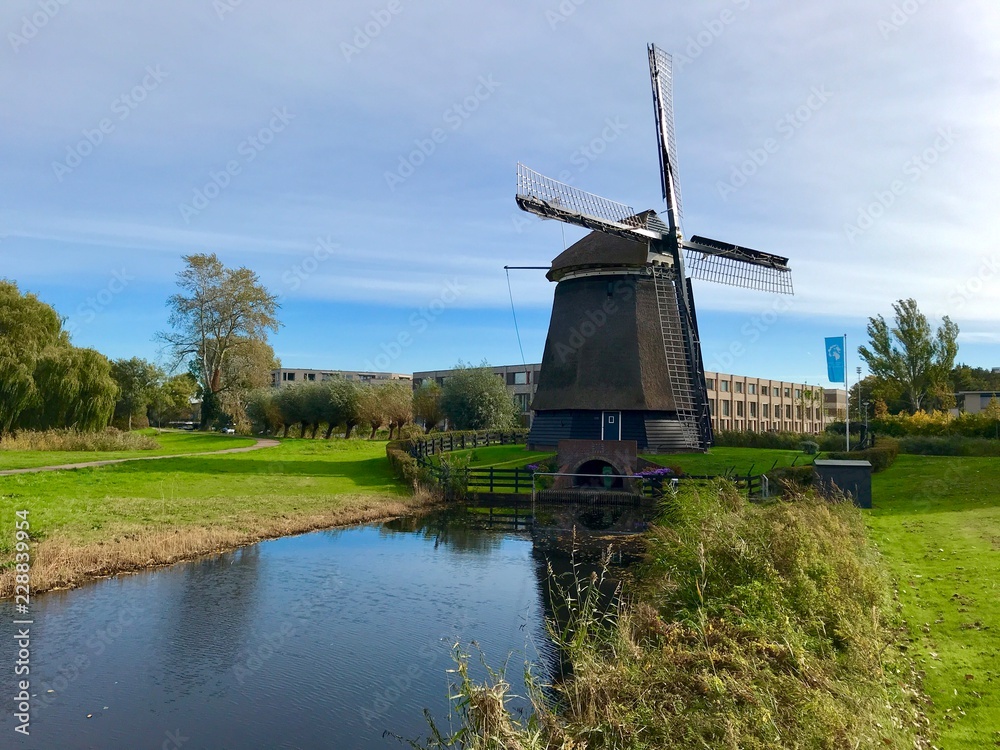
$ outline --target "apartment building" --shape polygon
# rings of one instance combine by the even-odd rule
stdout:
[[[716,372],[706,372],[707,392],[714,430],[726,430],[760,432],[781,431],[816,434],[822,432],[828,422],[824,405],[824,389],[816,385],[773,380]]]
[[[972,414],[976,414],[985,410],[993,399],[1000,401],[1000,392],[994,391],[964,391],[956,393],[957,411]]]
[[[519,408],[524,426],[530,426],[532,414],[530,408],[537,387],[538,375],[541,365],[538,363],[526,365],[522,364],[493,367],[493,372],[504,381],[515,400]],[[413,388],[418,388],[425,380],[432,380],[443,386],[448,377],[455,373],[454,369],[418,372],[413,373]]]
[[[280,386],[293,385],[305,382],[320,382],[335,379],[341,379],[352,380],[364,383],[386,381],[390,380],[411,381],[411,375],[395,373],[362,371],[319,370],[291,368],[282,368],[271,371],[271,386]]]
[[[714,430],[783,431],[817,434],[825,429],[826,425],[837,419],[836,405],[840,404],[840,419],[846,402],[846,391],[824,388],[815,385],[772,380],[715,372],[706,372],[706,383]],[[531,415],[530,406],[536,390],[541,364],[494,366],[492,371],[504,381],[519,407],[524,425],[530,425]],[[442,386],[455,370],[413,372],[413,386],[417,389],[424,381],[433,380]],[[828,414],[826,407],[828,396],[834,399],[833,411]]]

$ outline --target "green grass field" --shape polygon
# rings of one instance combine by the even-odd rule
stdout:
[[[937,457],[902,455],[890,469],[873,477],[874,510],[868,515],[870,531],[898,584],[899,599],[913,645],[912,654],[926,674],[924,686],[935,705],[929,713],[941,734],[937,746],[944,748],[1000,747],[1000,459]]]
[[[173,455],[183,453],[199,453],[253,445],[255,440],[250,438],[212,433],[177,431],[169,431],[158,433],[153,429],[141,431],[153,437],[161,447],[153,450],[119,451],[100,452],[92,451],[0,451],[0,470],[80,463],[85,462],[160,455]]]
[[[124,463],[103,467],[0,477],[0,528],[12,529],[16,509],[29,508],[33,535],[40,538],[56,535],[83,543],[132,530],[220,524],[240,526],[283,515],[325,510],[360,497],[387,496],[398,499],[408,494],[388,471],[384,441],[305,440],[289,439],[276,446],[246,453],[172,458]],[[215,450],[239,445],[230,437],[206,435],[184,435],[189,441],[165,441],[182,453],[196,445]],[[0,553],[11,552],[12,533],[0,535]]]

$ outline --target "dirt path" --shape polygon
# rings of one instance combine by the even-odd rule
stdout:
[[[145,461],[183,457],[206,456],[247,452],[265,448],[275,447],[279,445],[279,441],[271,439],[258,439],[254,445],[243,447],[204,452],[146,456],[65,464],[50,466],[0,470],[0,476],[30,473],[97,467],[134,461]]]

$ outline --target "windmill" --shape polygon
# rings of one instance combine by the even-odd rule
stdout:
[[[665,219],[650,210],[637,212],[629,206],[559,183],[518,163],[516,200],[521,210],[594,230],[554,259],[546,277],[557,284],[536,395],[531,407],[535,415],[528,441],[530,448],[554,448],[561,439],[635,440],[640,450],[658,452],[706,450],[712,443],[712,430],[691,278],[778,293],[793,293],[787,258],[699,236],[684,239],[680,223],[682,207],[678,180],[672,94],[672,59],[652,44],[648,48],[663,196],[666,206]]]

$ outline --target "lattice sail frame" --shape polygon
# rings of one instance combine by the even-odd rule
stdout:
[[[668,216],[673,222],[670,228],[679,228],[683,210],[679,178],[678,163],[673,105],[673,90],[672,56],[653,45],[649,45],[648,49],[654,105],[661,172],[661,182],[663,198],[668,208]]]
[[[761,291],[785,294],[794,294],[791,275],[788,269],[779,269],[720,254],[707,253],[687,248],[686,257],[686,266],[691,278]]]
[[[517,203],[524,210],[546,218],[552,218],[638,241],[664,239],[662,233],[647,228],[633,207],[579,189],[540,174],[518,162],[517,169]]]

